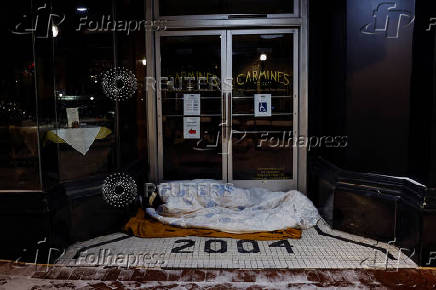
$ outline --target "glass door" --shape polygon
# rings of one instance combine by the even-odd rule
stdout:
[[[228,136],[228,151],[229,155],[228,172],[229,182],[244,187],[258,186],[268,188],[272,190],[285,190],[296,187],[297,151],[295,145],[297,133],[298,83],[298,39],[297,30],[289,29],[267,30],[233,30],[227,32],[227,59],[228,73],[232,79],[232,89],[227,101],[230,113],[229,121],[231,136]]]
[[[165,31],[157,33],[156,49],[158,90],[157,95],[159,180],[213,179],[226,181],[242,187],[264,187],[274,190],[284,190],[296,187],[297,173],[297,153],[294,136],[297,136],[298,104],[298,40],[297,29],[263,29],[256,30],[180,31]]]
[[[157,79],[158,144],[159,180],[178,180],[205,179],[226,180],[227,172],[227,148],[222,141],[223,135],[221,130],[225,111],[223,99],[222,82],[226,73],[226,61],[225,56],[226,36],[225,31],[163,31],[157,33],[156,49],[157,53],[157,65],[156,69]]]

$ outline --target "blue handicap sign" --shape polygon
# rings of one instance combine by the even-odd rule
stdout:
[[[259,112],[266,112],[268,111],[267,106],[267,102],[259,102]]]

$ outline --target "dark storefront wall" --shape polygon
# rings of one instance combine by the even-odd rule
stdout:
[[[326,136],[346,135],[349,141],[347,149],[321,148],[309,151],[309,194],[317,205],[322,215],[334,228],[380,240],[391,241],[413,254],[412,258],[420,265],[434,266],[429,259],[436,246],[436,237],[429,227],[436,215],[435,206],[434,150],[436,94],[435,87],[435,29],[427,31],[435,10],[435,1],[391,1],[397,6],[387,11],[385,1],[350,1],[336,1],[334,5],[311,1],[310,34],[310,54],[309,135]],[[376,32],[371,24],[376,18],[381,25],[387,20],[390,25],[385,32],[382,26]],[[411,177],[426,186],[402,179],[388,177],[383,175]],[[399,14],[405,15],[397,23]],[[413,23],[407,24],[415,16]]]
[[[436,84],[436,31],[434,28],[428,31],[430,19],[434,18],[436,14],[436,1],[417,1],[416,6],[416,13],[415,28],[413,42],[413,56],[412,81],[410,107],[411,120],[410,133],[409,158],[410,176],[420,179],[430,187],[436,188]]]
[[[408,167],[408,157],[410,113],[410,95],[412,64],[412,53],[413,23],[407,26],[414,16],[414,1],[405,0],[396,2],[397,8],[389,11],[394,4],[381,1],[347,1],[347,31],[346,35],[347,59],[347,95],[346,116],[347,120],[346,131],[349,137],[350,145],[347,155],[349,169],[359,171],[375,172],[383,174],[399,176],[407,175]],[[381,29],[387,18],[389,20],[387,30],[379,32],[374,29]],[[407,16],[399,18],[402,13]],[[395,25],[399,20],[399,26]]]
[[[310,159],[319,156],[345,169],[361,172],[369,172],[395,176],[408,176],[431,187],[435,184],[434,140],[435,92],[434,86],[435,74],[435,36],[434,31],[426,32],[435,4],[431,1],[417,3],[415,12],[415,1],[395,1],[397,7],[388,11],[390,6],[383,1],[343,1],[329,3],[311,2],[310,29],[309,136],[348,136],[348,145],[346,149],[328,148],[316,148],[309,151]],[[374,31],[373,23],[377,20],[378,28],[382,27],[386,18],[390,17],[387,31]],[[410,25],[411,17],[416,17]],[[398,14],[405,14],[400,19]]]

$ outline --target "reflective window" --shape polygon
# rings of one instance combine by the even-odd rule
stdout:
[[[105,1],[75,1],[67,2],[58,0],[53,3],[53,11],[58,14],[65,15],[65,20],[58,28],[58,34],[53,39],[52,57],[46,56],[42,47],[37,47],[36,55],[48,63],[53,61],[52,71],[54,83],[54,112],[44,117],[43,121],[52,126],[44,131],[45,140],[43,148],[44,160],[47,160],[45,168],[48,176],[54,176],[58,173],[59,182],[85,178],[93,175],[108,173],[116,166],[116,118],[117,112],[115,103],[105,95],[102,86],[102,78],[104,73],[114,67],[114,32],[97,30],[92,32],[88,26],[83,26],[77,31],[81,19],[98,21],[103,16],[107,18],[112,17],[112,3]]]
[[[160,16],[200,15],[221,14],[260,14],[264,15],[269,14],[292,14],[294,9],[293,0],[271,0],[267,1],[261,0],[216,0],[202,1],[194,0],[190,1],[168,0],[159,0]]]
[[[232,41],[232,71],[233,79],[232,114],[233,178],[241,180],[262,179],[293,179],[293,157],[292,153],[293,139],[293,73],[293,34],[234,35]],[[265,103],[270,116],[255,116],[255,94],[265,94],[271,98],[271,104]]]
[[[0,25],[3,47],[3,56],[0,68],[0,189],[29,190],[39,190],[41,187],[39,175],[38,135],[35,85],[35,63],[32,50],[32,37],[28,34],[15,35],[11,32],[15,25],[24,21],[20,16],[31,11],[30,1],[15,1],[8,4],[8,9],[1,9]]]
[[[220,125],[222,120],[221,111],[221,92],[219,83],[221,74],[221,40],[219,35],[211,36],[189,36],[161,37],[161,64],[162,92],[162,112],[163,154],[164,158],[163,162],[164,180],[177,180],[197,178],[203,178],[222,179],[222,165]],[[185,129],[186,117],[184,113],[184,101],[187,94],[199,94],[200,104],[200,112],[192,116],[193,120],[198,119],[199,123],[191,128],[192,132],[197,131],[192,138],[186,136]]]
[[[7,52],[1,68],[0,97],[0,189],[41,189],[39,168],[42,167],[41,176],[44,185],[49,187],[60,182],[73,181],[95,176],[105,176],[144,161],[147,152],[144,89],[142,85],[146,70],[145,43],[144,1],[117,0],[112,2],[103,0],[73,1],[52,0],[48,2],[38,1],[19,1],[1,12],[2,34]],[[115,25],[114,19],[131,24],[130,31]],[[114,90],[126,92],[118,102],[110,95]],[[123,69],[122,75],[128,78],[121,81],[112,72]],[[134,84],[131,94],[129,87]],[[35,37],[32,43],[32,30]]]

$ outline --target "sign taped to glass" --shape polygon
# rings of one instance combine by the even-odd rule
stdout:
[[[184,115],[187,116],[193,116],[200,115],[200,94],[184,94]]]
[[[255,117],[269,117],[272,115],[271,110],[271,94],[255,94],[254,97],[254,107]]]
[[[184,117],[184,139],[200,139],[200,117]]]

